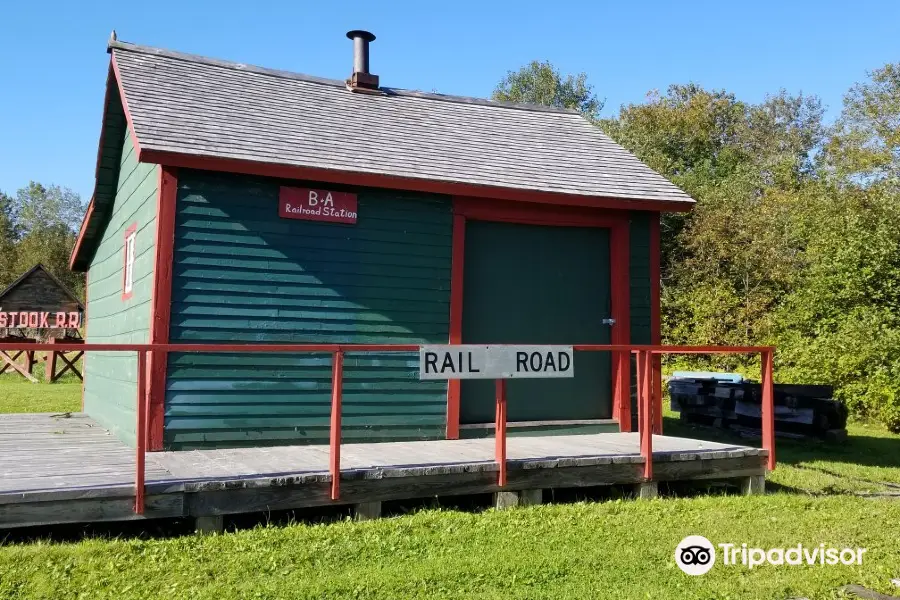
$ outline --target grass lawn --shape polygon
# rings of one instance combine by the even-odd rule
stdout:
[[[218,536],[187,536],[164,540],[95,540],[57,545],[38,543],[0,547],[0,598],[191,598],[195,599],[252,598],[730,598],[786,599],[796,597],[839,598],[838,587],[852,582],[887,593],[892,589],[890,578],[900,576],[900,547],[895,526],[900,520],[900,502],[849,497],[813,498],[780,492],[762,497],[711,496],[650,501],[619,501],[539,506],[500,512],[471,513],[433,510],[372,522],[257,528]],[[765,548],[823,544],[867,548],[862,566],[766,566],[753,569],[717,564],[710,573],[699,577],[685,576],[673,563],[675,545],[688,534],[703,534],[714,542],[737,542]]]
[[[261,527],[218,536],[184,536],[165,539],[93,539],[72,543],[31,542],[0,545],[0,598],[211,598],[637,598],[841,598],[839,587],[853,582],[884,593],[900,593],[889,581],[900,576],[900,438],[874,426],[853,424],[846,444],[826,444],[813,441],[777,440],[779,467],[768,478],[769,494],[755,497],[716,495],[553,505],[477,513],[444,510],[428,510],[378,521]],[[862,566],[724,566],[720,561],[707,576],[689,577],[677,569],[672,556],[678,541],[690,534],[704,535],[715,543],[729,542],[764,548],[803,546],[867,547]],[[0,380],[0,410],[78,410],[81,384],[34,384]],[[666,415],[666,434],[749,444],[759,443],[707,429],[687,426]]]
[[[81,410],[81,383],[77,378],[64,376],[60,381],[52,384],[38,383],[31,383],[18,376],[0,375],[0,413],[54,412],[52,413],[76,412]]]
[[[849,437],[845,443],[827,443],[815,440],[776,439],[776,455],[778,463],[776,470],[768,475],[767,485],[776,490],[816,496],[842,494],[900,494],[900,435],[891,434],[879,425],[849,423],[848,427]],[[669,435],[757,446],[761,443],[759,439],[747,439],[706,428],[683,425],[669,412],[664,420],[664,432]]]

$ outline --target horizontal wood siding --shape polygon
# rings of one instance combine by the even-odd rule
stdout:
[[[350,225],[279,218],[278,214],[279,186],[339,187],[182,170],[179,178],[170,338],[172,342],[397,343],[446,343],[448,335],[452,214],[449,198],[399,192],[345,189],[358,192],[358,223]],[[235,354],[206,355],[184,354],[170,356],[165,411],[165,446],[176,449],[288,443],[325,443],[329,435],[331,356],[324,354],[261,355]],[[441,438],[445,426],[446,382],[419,382],[417,354],[347,354],[344,364],[343,405],[344,440]]]
[[[650,219],[659,217],[659,212],[636,212],[631,213],[629,238],[630,242],[630,335],[632,344],[652,344],[651,314],[650,255]],[[631,356],[631,387],[633,423],[637,424],[637,387],[636,360]]]
[[[124,131],[117,190],[114,204],[97,249],[90,263],[88,276],[87,343],[145,343],[149,341],[150,307],[155,240],[158,174],[156,165],[138,163],[129,133]],[[136,357],[134,353],[102,353],[90,352],[85,361],[84,405],[87,413],[125,442],[133,446],[135,435],[136,381]],[[126,230],[133,224],[137,225],[133,287],[133,295],[123,300],[124,239]]]
[[[652,344],[651,329],[651,292],[650,269],[650,218],[658,218],[658,213],[648,212],[633,212],[631,217],[630,232],[630,316],[631,320],[630,327],[631,343],[638,344]]]

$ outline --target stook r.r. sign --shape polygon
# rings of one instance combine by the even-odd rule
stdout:
[[[420,347],[420,379],[427,380],[454,379],[557,378],[574,378],[574,355],[572,346],[541,345],[427,345]]]

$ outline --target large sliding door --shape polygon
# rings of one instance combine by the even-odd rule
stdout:
[[[532,225],[471,220],[466,223],[464,269],[462,343],[512,343],[537,344],[610,343],[610,327],[602,322],[610,315],[610,258],[609,229],[582,227]],[[512,422],[611,418],[611,393],[610,360],[608,354],[578,352],[575,358],[575,375],[574,379],[512,380],[508,382],[508,420]],[[460,422],[464,424],[493,422],[494,418],[494,390],[492,381],[468,380],[461,382]]]

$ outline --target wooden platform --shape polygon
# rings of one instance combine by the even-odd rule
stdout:
[[[0,529],[32,525],[193,516],[198,517],[335,504],[360,504],[386,500],[492,492],[641,483],[642,461],[637,433],[609,433],[508,438],[508,485],[497,487],[497,465],[493,461],[493,438],[476,439],[350,444],[342,446],[341,500],[329,499],[328,446],[296,446],[148,453],[147,458],[147,503],[145,516],[133,514],[135,452],[83,414],[61,417],[47,414],[0,415]],[[765,451],[756,448],[654,435],[654,481],[758,477],[765,474]]]

